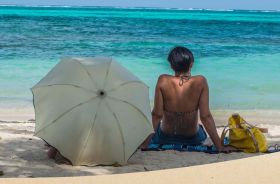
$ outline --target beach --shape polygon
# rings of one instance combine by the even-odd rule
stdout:
[[[51,177],[74,176],[81,176],[104,175],[139,172],[152,171],[194,166],[233,160],[264,155],[269,155],[267,154],[260,153],[250,154],[244,153],[216,154],[212,154],[193,152],[163,151],[159,152],[153,151],[144,152],[139,150],[131,157],[126,165],[121,167],[105,166],[97,166],[93,167],[79,166],[74,167],[69,165],[61,165],[57,164],[52,160],[47,157],[47,148],[42,140],[33,136],[35,124],[32,116],[22,115],[21,117],[27,117],[27,119],[22,119],[18,118],[17,121],[0,121],[0,170],[4,172],[2,178],[17,177],[25,178],[26,177]],[[250,122],[256,122],[258,126],[268,128],[268,133],[265,135],[270,145],[280,144],[280,130],[279,121],[280,111],[244,111],[244,118]],[[213,111],[214,117],[217,117],[217,127],[227,124],[223,121],[228,118],[229,111]],[[218,128],[218,132],[221,133],[223,127]],[[239,112],[242,116],[242,111],[234,111]],[[13,116],[12,116],[7,119],[13,119]]]
[[[153,101],[155,87],[158,76],[164,73],[173,75],[166,58],[170,49],[177,45],[182,45],[191,49],[196,57],[192,71],[192,76],[201,75],[206,77],[209,85],[210,97],[210,108],[220,134],[230,115],[237,112],[250,123],[261,127],[268,128],[267,138],[269,145],[280,144],[280,88],[279,84],[280,52],[280,11],[258,11],[236,10],[227,11],[201,10],[151,9],[140,8],[136,9],[88,7],[40,7],[2,6],[0,10],[0,78],[0,170],[1,178],[19,177],[23,178],[106,175],[125,173],[145,172],[196,166],[234,160],[263,155],[269,157],[269,154],[250,154],[242,153],[220,154],[168,151],[156,152],[152,151],[146,152],[136,151],[125,166],[120,167],[106,166],[99,166],[93,167],[60,165],[47,158],[47,148],[42,140],[33,136],[36,120],[33,107],[33,98],[30,89],[56,65],[62,57],[77,56],[87,57],[98,56],[109,56],[114,58],[122,65],[133,73],[149,87],[151,105]]]

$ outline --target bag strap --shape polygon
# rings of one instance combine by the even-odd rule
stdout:
[[[249,128],[244,129],[248,132],[252,139],[254,143],[255,149],[256,147],[256,152],[259,152],[259,146],[257,141],[254,135],[250,129],[251,128]],[[222,132],[221,137],[221,143],[223,147],[224,145],[224,140],[226,135],[228,131],[232,130],[234,128],[229,128],[229,125],[226,125]]]
[[[251,128],[257,128],[263,133],[268,133],[268,129],[266,128],[261,128],[256,125],[253,125],[249,123],[244,120],[244,122],[241,122],[247,125]]]
[[[221,143],[223,147],[224,145],[224,140],[226,135],[229,130],[231,130],[231,128],[229,128],[229,125],[226,125],[223,130],[221,136]]]
[[[243,121],[242,123],[246,124],[248,126],[245,128],[246,132],[247,130],[253,140],[255,148],[256,148],[256,152],[259,152],[259,146],[257,141],[252,131],[251,132],[251,128],[259,128],[255,126],[251,124],[250,124],[244,120]]]
[[[249,123],[244,120],[242,121],[244,122],[240,122],[240,124],[244,124],[248,126],[246,127],[252,128],[256,128],[254,127],[258,128],[257,127]]]
[[[255,148],[256,148],[256,152],[259,152],[259,146],[257,141],[254,135],[250,129],[248,128],[247,127],[246,132],[247,130],[253,140]]]

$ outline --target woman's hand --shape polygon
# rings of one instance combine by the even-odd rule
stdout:
[[[150,142],[155,133],[153,133],[149,135],[146,139],[140,146],[139,148],[142,150],[143,150],[147,149]]]
[[[224,153],[238,152],[239,150],[232,146],[223,146],[219,149],[218,150],[219,152]]]

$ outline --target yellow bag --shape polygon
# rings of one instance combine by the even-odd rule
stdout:
[[[228,131],[229,131],[229,145],[230,145],[247,153],[264,152],[268,151],[267,150],[267,141],[260,128],[253,126],[248,123],[238,114],[233,114],[229,119],[228,125],[223,130],[221,137],[223,141],[225,137]]]

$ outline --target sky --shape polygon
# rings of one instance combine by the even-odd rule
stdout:
[[[151,7],[172,8],[180,8],[184,9],[193,8],[216,9],[235,9],[258,10],[280,10],[280,0],[0,0],[0,4],[16,5],[30,5],[34,6],[41,5],[57,5],[80,6],[107,6],[130,7]]]

